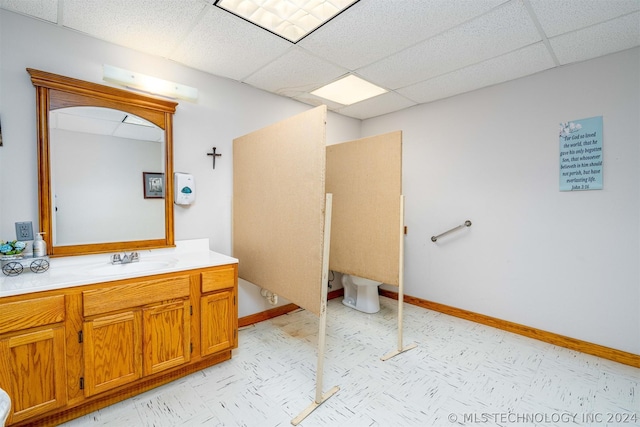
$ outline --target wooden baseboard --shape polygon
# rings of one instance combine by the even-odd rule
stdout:
[[[640,369],[640,355],[635,354],[572,338],[489,316],[410,296],[404,295],[403,302],[475,322],[545,342],[607,359],[635,367]],[[300,308],[294,304],[289,304],[239,319],[239,326],[246,326],[276,317]],[[398,300],[398,293],[379,288],[379,295]],[[338,298],[343,295],[344,289],[339,289],[328,294],[328,299]]]
[[[247,316],[238,319],[238,327],[244,327],[280,316],[301,308],[293,303],[285,305]],[[339,289],[334,291],[329,292],[327,298],[328,300],[339,297],[343,295],[343,289]]]
[[[635,354],[568,337],[485,315],[410,296],[404,295],[404,302],[421,307],[493,327],[559,346],[578,351],[635,367],[640,369],[640,355]],[[379,291],[380,295],[397,300],[398,293],[381,289]]]
[[[328,292],[328,297],[327,299],[329,300],[340,297],[344,295],[344,290],[345,289],[341,288],[336,290]]]
[[[300,307],[293,303],[273,308],[268,310],[243,317],[238,319],[238,326],[239,328],[247,326],[274,318],[284,314],[286,314],[299,308]]]

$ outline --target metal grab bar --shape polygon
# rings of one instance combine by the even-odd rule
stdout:
[[[470,220],[466,220],[464,223],[447,231],[436,236],[432,236],[431,239],[432,242],[436,242],[439,238],[465,227],[469,227],[473,224]]]

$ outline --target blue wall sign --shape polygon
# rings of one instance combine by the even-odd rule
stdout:
[[[601,116],[561,123],[560,124],[559,142],[560,160],[560,191],[594,190],[603,189],[602,178],[603,163],[602,140],[603,116]]]

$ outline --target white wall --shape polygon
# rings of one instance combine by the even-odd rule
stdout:
[[[29,67],[107,85],[102,79],[102,64],[108,64],[199,88],[199,100],[195,103],[181,101],[174,117],[174,170],[194,174],[197,186],[197,201],[190,207],[175,207],[175,239],[209,238],[211,249],[226,254],[231,252],[232,139],[312,108],[307,105],[185,67],[174,62],[110,44],[49,24],[0,9],[0,112],[4,145],[0,150],[0,239],[13,239],[15,235],[15,222],[31,220],[37,229],[38,218],[36,146],[35,90],[25,69]],[[357,139],[360,135],[360,121],[329,113],[327,127],[327,140],[333,142]],[[271,308],[259,294],[259,289],[242,281],[239,293],[239,313],[243,316]],[[212,169],[211,157],[206,155],[214,145],[222,156],[216,159],[216,170]]]
[[[363,137],[399,129],[403,130],[403,188],[406,199],[405,290],[406,294],[619,349],[640,355],[640,108],[640,49],[635,49],[586,62],[548,71],[522,79],[369,120],[363,121]],[[603,115],[604,189],[599,191],[559,192],[559,122]],[[471,227],[432,244],[430,237],[463,223],[467,218],[474,223]]]
[[[373,119],[362,122],[330,113],[327,134],[329,144],[400,129],[404,135],[404,187],[408,233],[406,240],[405,293],[411,295],[611,347],[640,354],[640,150],[640,116],[639,49],[634,49]],[[232,139],[310,108],[301,104],[161,59],[100,41],[0,9],[0,108],[4,146],[0,148],[0,238],[13,238],[15,221],[31,220],[37,229],[37,194],[35,108],[34,89],[24,68],[29,67],[100,83],[103,62],[197,87],[201,96],[197,103],[181,102],[175,117],[175,170],[194,173],[198,188],[197,202],[189,207],[175,207],[176,239],[210,238],[212,250],[230,254],[230,229]],[[567,193],[558,191],[558,123],[592,116],[604,115],[604,190]],[[255,286],[240,281],[240,317],[270,308]],[[467,219],[473,220],[473,227],[434,245],[429,238]],[[214,145],[221,154],[213,171],[208,153]]]
[[[164,144],[156,141],[148,141],[50,128],[50,138],[51,188],[55,195],[54,199],[53,222],[56,232],[54,236],[56,246],[134,240],[163,239],[165,231],[165,204],[162,198],[144,198],[143,172],[161,172],[164,167]]]

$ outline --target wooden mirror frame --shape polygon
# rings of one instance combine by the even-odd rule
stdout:
[[[58,75],[38,70],[27,68],[36,91],[38,162],[38,177],[39,225],[48,249],[48,255],[55,257],[60,256],[81,255],[143,249],[174,247],[173,180],[172,118],[178,103],[120,89]],[[165,144],[165,237],[161,239],[115,242],[61,246],[53,246],[53,220],[52,215],[50,145],[49,122],[49,111],[61,108],[78,106],[102,107],[115,109],[134,114],[149,121],[164,130]]]

